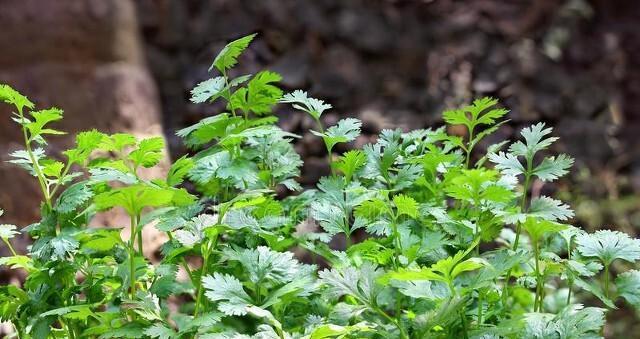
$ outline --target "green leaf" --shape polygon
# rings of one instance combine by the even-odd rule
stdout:
[[[339,161],[334,164],[336,169],[340,170],[344,175],[347,182],[350,182],[355,172],[364,166],[366,162],[366,156],[364,152],[360,150],[352,150],[343,154]]]
[[[8,104],[14,105],[18,110],[18,111],[22,111],[25,106],[30,109],[34,109],[34,104],[26,97],[21,94],[9,86],[4,84],[0,84],[0,100]]]
[[[214,216],[207,214],[202,214],[192,218],[183,228],[174,232],[174,235],[177,241],[181,243],[184,246],[188,247],[192,247],[197,244],[200,244],[205,238],[205,231],[207,228],[215,226],[217,224],[217,220]]]
[[[340,269],[322,270],[319,274],[322,283],[326,285],[326,293],[331,298],[339,298],[345,295],[349,295],[358,299],[361,303],[366,304],[372,302],[376,297],[379,292],[379,288],[375,281],[383,274],[382,270],[377,269],[375,265],[365,262],[360,268],[352,267],[345,267]]]
[[[572,165],[574,161],[571,157],[569,157],[564,154],[561,154],[556,157],[548,157],[544,158],[542,162],[533,170],[533,174],[537,176],[540,180],[550,182],[555,180],[563,176],[568,173],[568,170]]]
[[[532,200],[527,214],[551,221],[556,221],[560,220],[563,221],[572,218],[574,214],[570,207],[561,201],[544,196],[532,199]]]
[[[89,201],[93,196],[93,192],[86,182],[81,182],[73,185],[66,189],[59,197],[56,204],[56,210],[60,213],[64,214],[72,212]]]
[[[247,314],[247,307],[253,303],[251,299],[244,289],[241,282],[236,278],[230,275],[216,272],[212,275],[214,276],[208,275],[203,278],[203,287],[207,290],[205,294],[211,301],[218,302],[218,309],[226,315],[234,316]]]
[[[103,137],[100,144],[99,149],[106,151],[119,152],[123,152],[126,147],[130,146],[134,146],[136,143],[136,139],[133,135],[126,133],[117,133],[109,136]]]
[[[489,160],[495,164],[495,168],[501,171],[504,175],[515,176],[522,174],[524,174],[526,170],[517,157],[512,154],[500,151],[499,153],[493,153],[488,155]]]
[[[213,101],[222,95],[226,88],[226,84],[225,77],[219,75],[218,77],[207,80],[200,83],[191,91],[191,102],[196,103],[202,103],[208,101]]]
[[[498,100],[492,98],[486,97],[484,98],[476,99],[472,104],[457,110],[448,110],[443,113],[443,118],[446,123],[454,125],[465,125],[471,132],[477,125],[492,125],[496,123],[496,120],[501,118],[509,112],[504,109],[490,109],[498,103]]]
[[[136,167],[141,166],[148,168],[152,167],[158,164],[162,157],[165,147],[165,143],[163,137],[152,137],[154,138],[143,139],[138,145],[137,149],[131,152],[128,157],[136,166]]]
[[[65,133],[56,130],[45,128],[45,126],[52,122],[58,121],[63,118],[63,111],[57,108],[51,108],[45,110],[35,111],[31,112],[31,116],[33,117],[34,121],[25,124],[25,126],[28,130],[30,134],[30,140],[34,140],[38,141],[36,137],[47,134],[63,134]]]
[[[319,120],[321,115],[327,110],[333,107],[329,104],[328,104],[321,100],[309,97],[306,91],[296,90],[294,92],[284,95],[280,101],[280,102],[285,103],[289,103],[293,104],[293,107],[308,113],[310,115],[316,120]]]
[[[522,129],[521,134],[525,140],[525,144],[519,141],[511,145],[509,149],[510,152],[517,156],[524,156],[530,159],[538,152],[547,148],[559,138],[553,137],[544,138],[548,135],[552,133],[552,128],[545,128],[545,123],[539,123]]]
[[[60,260],[62,261],[67,260],[77,251],[79,244],[76,239],[67,235],[60,235],[55,237],[44,237],[40,238],[32,245],[31,252],[32,256],[37,259],[46,261],[49,260],[53,261]]]
[[[616,278],[616,283],[617,291],[618,295],[622,297],[631,305],[637,310],[640,311],[640,271],[636,270],[630,270],[620,274]]]
[[[325,143],[328,150],[332,150],[335,145],[339,143],[344,143],[352,141],[360,134],[361,121],[357,119],[353,118],[346,118],[339,121],[336,125],[329,128],[323,133],[314,131],[311,131],[313,134],[322,137]]]
[[[400,194],[393,197],[393,202],[397,208],[396,217],[400,217],[400,216],[404,215],[408,216],[412,218],[417,218],[418,214],[418,205],[416,201],[411,197],[401,194]]]
[[[566,226],[550,221],[537,219],[533,217],[528,217],[524,223],[523,222],[523,227],[527,232],[530,236],[533,242],[538,242],[545,235],[549,233],[558,233],[566,228]]]
[[[193,168],[194,164],[193,160],[185,155],[174,162],[171,166],[168,173],[167,178],[167,184],[170,186],[177,186],[183,183],[184,179],[192,168]]]
[[[524,332],[519,336],[525,339],[567,338],[579,338],[592,339],[601,338],[600,333],[602,327],[605,321],[605,310],[600,308],[590,307],[584,308],[582,304],[568,306],[556,315],[545,313],[529,313],[525,314],[525,320],[526,326]]]
[[[331,324],[323,325],[315,329],[311,334],[310,339],[320,339],[338,337],[343,338],[341,337],[359,332],[366,331],[371,331],[373,330],[370,326],[363,322],[348,326],[343,326]]]
[[[129,215],[136,216],[140,214],[145,207],[159,207],[171,204],[174,194],[173,190],[152,187],[140,184],[131,186],[119,188],[96,195],[94,200],[96,207],[100,210],[106,210],[115,207],[121,207],[125,209]]]
[[[268,247],[260,246],[255,249],[233,250],[225,250],[224,253],[229,260],[237,261],[241,263],[249,277],[249,280],[255,283],[265,280],[280,284],[283,284],[291,281],[295,278],[302,268],[301,264],[293,258],[293,252],[277,252],[273,251]]]
[[[227,69],[229,69],[236,65],[238,56],[245,50],[257,34],[252,34],[247,36],[240,38],[229,43],[223,48],[215,58],[209,70],[210,72],[215,66],[220,72],[225,73]]]
[[[89,157],[93,151],[97,149],[108,136],[103,133],[99,132],[94,129],[94,130],[83,132],[78,133],[76,136],[76,147],[69,150],[63,152],[69,160],[69,164],[77,164],[82,165]]]
[[[173,329],[169,328],[162,324],[155,324],[145,329],[144,334],[152,338],[165,339],[172,339],[177,337],[177,334]]]
[[[592,234],[584,234],[577,236],[576,241],[577,245],[577,249],[584,257],[596,257],[600,259],[604,265],[610,265],[614,260],[619,259],[633,263],[640,258],[640,240],[631,238],[626,234],[618,231],[604,230],[599,230]]]
[[[246,88],[241,88],[234,92],[230,100],[230,106],[236,109],[240,109],[245,112],[252,112],[257,115],[263,115],[271,112],[272,106],[278,103],[282,95],[283,91],[273,84],[282,80],[282,77],[277,73],[269,71],[262,71],[250,80]]]

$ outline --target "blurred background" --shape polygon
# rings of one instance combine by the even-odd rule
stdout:
[[[334,105],[334,109],[324,117],[329,125],[345,115],[364,120],[364,134],[355,144],[369,143],[384,128],[416,129],[442,125],[441,111],[469,102],[476,96],[495,96],[511,111],[510,120],[491,141],[516,136],[520,128],[538,120],[555,127],[555,134],[562,137],[555,150],[568,153],[577,159],[570,178],[552,187],[537,185],[534,189],[567,200],[576,211],[575,224],[587,229],[614,228],[639,236],[640,215],[640,3],[634,0],[539,0],[533,1],[359,0],[0,0],[0,83],[7,83],[30,97],[41,108],[54,105],[64,109],[67,117],[60,127],[71,134],[51,146],[54,154],[70,144],[76,131],[95,128],[108,132],[127,131],[141,136],[165,133],[171,158],[180,157],[185,151],[173,131],[220,111],[221,107],[189,104],[189,91],[199,82],[212,76],[207,71],[215,54],[230,40],[256,31],[259,36],[240,60],[239,73],[250,73],[266,68],[282,73],[284,89],[302,88]],[[33,181],[4,162],[0,166],[0,206],[7,211],[2,221],[25,225],[33,222],[38,212],[39,190]],[[328,172],[319,140],[304,132],[312,125],[303,114],[278,108],[282,128],[304,135],[295,147],[306,161],[300,181],[308,186]],[[19,133],[1,107],[0,112],[0,159],[19,146]],[[622,318],[612,324],[612,332],[626,338],[640,326],[631,313],[623,310],[610,315],[610,319]]]

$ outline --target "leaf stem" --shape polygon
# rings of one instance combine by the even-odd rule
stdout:
[[[51,198],[48,189],[46,185],[46,179],[41,171],[39,163],[36,160],[31,147],[31,143],[28,136],[27,130],[24,124],[26,120],[25,120],[22,108],[18,108],[19,113],[24,140],[25,145],[28,156],[32,164],[42,191],[44,196],[46,205],[50,208],[52,207]]]
[[[17,254],[13,247],[8,239],[4,238],[2,238],[2,241],[6,244],[13,256],[17,256]]]
[[[203,287],[203,278],[209,264],[209,259],[211,250],[216,246],[217,240],[217,236],[213,239],[208,241],[205,247],[205,251],[202,253],[203,259],[203,263],[201,269],[200,276],[198,281],[198,285],[196,289],[196,299],[194,309],[194,317],[198,315],[202,303]]]
[[[609,264],[605,264],[604,267],[604,288],[605,296],[608,300],[609,298],[609,282],[610,278],[609,267],[610,266]]]
[[[136,253],[135,248],[135,244],[137,232],[137,217],[133,216],[130,216],[130,237],[129,246],[130,268],[130,287],[131,299],[133,300],[135,297],[136,284],[135,277],[135,255]]]

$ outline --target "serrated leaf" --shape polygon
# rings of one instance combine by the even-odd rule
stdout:
[[[526,230],[530,237],[533,242],[538,242],[543,236],[547,234],[558,233],[566,228],[566,226],[551,221],[538,219],[529,216],[523,224],[523,229]]]
[[[400,194],[393,197],[393,202],[396,207],[397,212],[396,213],[397,217],[404,215],[408,216],[412,218],[417,218],[418,214],[418,205],[416,201],[411,197],[401,194]]]
[[[8,104],[14,105],[19,111],[22,111],[24,107],[31,109],[34,107],[34,104],[26,97],[11,87],[5,84],[0,84],[0,100]]]
[[[136,166],[142,166],[146,168],[152,167],[158,164],[162,157],[165,147],[165,143],[163,137],[152,137],[154,138],[143,139],[138,145],[137,149],[131,152],[128,157]]]
[[[215,58],[209,70],[210,72],[215,66],[220,72],[225,73],[227,69],[229,69],[236,65],[238,56],[246,49],[256,35],[257,34],[250,34],[252,35],[245,36],[229,43],[223,48]]]
[[[335,163],[335,167],[343,173],[347,182],[350,182],[355,172],[364,166],[366,162],[366,156],[364,152],[360,150],[352,150],[343,154],[339,161]]]
[[[68,188],[62,193],[58,199],[55,207],[58,212],[64,214],[72,212],[89,201],[93,196],[93,192],[86,182],[81,182],[73,185]]]
[[[152,338],[165,339],[170,339],[175,338],[177,337],[177,333],[172,329],[162,324],[155,324],[145,329],[144,334]]]
[[[636,270],[630,270],[619,274],[616,278],[616,286],[618,295],[622,297],[637,310],[640,311],[640,271]]]
[[[344,143],[352,141],[360,134],[361,121],[357,119],[353,118],[346,118],[341,120],[334,126],[328,128],[324,133],[314,131],[310,131],[314,134],[323,138],[324,141],[328,150],[332,150],[335,145],[339,143]]]
[[[302,267],[300,263],[294,259],[292,252],[276,252],[265,246],[260,246],[255,249],[233,250],[228,250],[224,251],[225,256],[231,260],[240,262],[248,275],[250,281],[257,283],[264,280],[282,284],[292,281],[300,271]]]
[[[561,154],[556,157],[548,157],[544,158],[542,162],[534,169],[532,173],[537,176],[540,180],[550,182],[555,180],[563,176],[568,173],[568,170],[572,165],[574,161],[572,158],[564,154]]]
[[[271,112],[272,107],[279,101],[282,96],[282,90],[275,86],[274,83],[281,81],[282,77],[277,73],[269,71],[262,71],[250,80],[246,88],[241,88],[234,92],[230,100],[230,106],[236,109],[240,109],[245,112],[252,112],[257,115],[263,115]]]
[[[284,95],[280,101],[280,102],[285,103],[292,103],[294,108],[304,111],[311,115],[314,119],[318,120],[323,113],[327,110],[333,107],[329,104],[328,104],[321,100],[309,97],[307,93],[301,90],[295,90],[294,92]]]
[[[379,292],[379,288],[375,281],[384,273],[371,263],[365,262],[360,268],[352,267],[347,267],[340,269],[323,270],[318,274],[321,280],[327,287],[326,292],[329,297],[334,298],[338,298],[345,295],[349,295],[358,299],[361,303],[366,304],[374,300]]]
[[[165,206],[171,203],[174,196],[174,191],[167,189],[158,188],[140,184],[116,189],[96,195],[94,201],[96,207],[100,210],[106,210],[115,207],[121,207],[125,209],[129,215],[135,216],[140,214],[143,208],[148,207],[158,207]]]
[[[202,103],[208,101],[212,101],[219,97],[223,92],[226,88],[226,82],[224,76],[217,76],[219,77],[212,78],[199,83],[198,85],[191,90],[191,96],[190,101],[194,103]]]
[[[212,276],[210,275],[203,277],[203,287],[207,290],[205,294],[211,301],[218,302],[218,309],[225,314],[233,316],[236,315],[245,315],[247,312],[246,308],[253,303],[251,299],[244,289],[241,282],[236,278],[230,275],[216,272]]]
[[[533,216],[539,217],[546,220],[553,221],[561,220],[562,221],[572,218],[574,214],[570,207],[561,201],[544,196],[541,196],[536,198],[532,199],[529,209],[527,213]]]
[[[194,166],[193,160],[185,155],[174,162],[171,166],[168,173],[167,178],[167,184],[170,186],[176,186],[182,184],[184,180],[184,178]]]
[[[516,176],[525,173],[525,168],[520,162],[517,157],[512,154],[500,151],[499,153],[493,153],[488,155],[490,161],[495,164],[495,168],[499,170],[506,175],[512,176]]]
[[[633,263],[640,258],[640,240],[631,238],[626,234],[618,231],[604,230],[599,230],[592,234],[584,234],[577,236],[576,241],[577,245],[577,249],[584,257],[597,257],[606,265],[610,265],[614,260],[619,259]]]

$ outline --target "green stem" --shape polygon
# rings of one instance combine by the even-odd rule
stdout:
[[[465,168],[469,169],[470,159],[470,158],[474,145],[471,144],[471,143],[473,139],[474,130],[472,127],[469,131],[469,135],[467,148],[465,164]]]
[[[527,164],[527,169],[525,175],[525,179],[523,187],[523,193],[521,201],[521,211],[524,213],[527,209],[527,200],[530,182],[531,178],[532,166],[532,160],[528,156],[526,160]],[[510,269],[507,273],[505,279],[505,285],[503,289],[502,297],[503,307],[503,312],[505,312],[507,305],[506,305],[509,293],[509,284],[511,276],[512,270]],[[513,250],[517,250],[519,245],[520,234],[522,233],[522,226],[519,222],[516,227],[516,237],[514,241]]]
[[[478,307],[477,324],[477,328],[480,328],[482,324],[483,312],[483,294],[480,290],[478,293]]]
[[[206,247],[205,245],[205,250],[202,254],[203,258],[203,263],[201,269],[200,276],[198,281],[198,285],[196,289],[196,299],[194,309],[194,318],[198,315],[202,302],[203,288],[203,278],[209,264],[209,258],[211,254],[211,250],[216,246],[217,240],[217,235],[215,238],[207,242]]]
[[[373,309],[379,314],[392,323],[396,326],[400,332],[400,338],[405,339],[409,339],[409,337],[402,325],[400,321],[397,319],[395,319],[390,316],[385,312],[378,307],[374,305],[370,305],[372,309]]]
[[[397,223],[397,218],[393,218],[392,224],[394,247],[395,266],[396,270],[400,265],[399,258],[402,252],[402,248],[400,236]]]
[[[468,339],[468,328],[467,321],[464,308],[459,312],[461,320],[461,321],[463,328],[463,332],[464,336],[462,336],[466,339]]]
[[[604,269],[604,276],[605,274],[604,280],[605,278],[604,284],[605,294],[606,298],[609,298],[609,282],[610,278],[609,269],[609,264],[605,264]]]
[[[540,300],[542,292],[542,278],[540,274],[539,265],[539,250],[537,242],[535,242],[534,245],[535,266],[536,284],[536,293],[534,301],[534,312],[538,311],[541,307],[541,300]]]
[[[131,215],[130,220],[130,237],[129,246],[130,268],[130,287],[131,299],[133,300],[135,297],[136,282],[135,279],[135,256],[136,252],[135,249],[135,245],[137,230],[137,218]]]
[[[2,238],[2,240],[6,245],[9,249],[13,256],[17,256],[17,254],[13,247],[12,246],[8,239],[4,238]]]
[[[29,159],[32,164],[42,190],[46,205],[50,208],[52,207],[49,191],[46,185],[46,179],[41,171],[39,163],[36,160],[32,150],[27,131],[26,127],[22,124],[25,120],[22,109],[19,109],[19,115],[21,120],[21,124],[26,150],[28,154]]]
[[[568,278],[568,289],[567,302],[566,300],[567,306],[570,305],[571,301],[572,288],[573,284],[573,279],[570,275]],[[567,259],[570,260],[571,260],[571,245],[570,241],[567,245]]]

